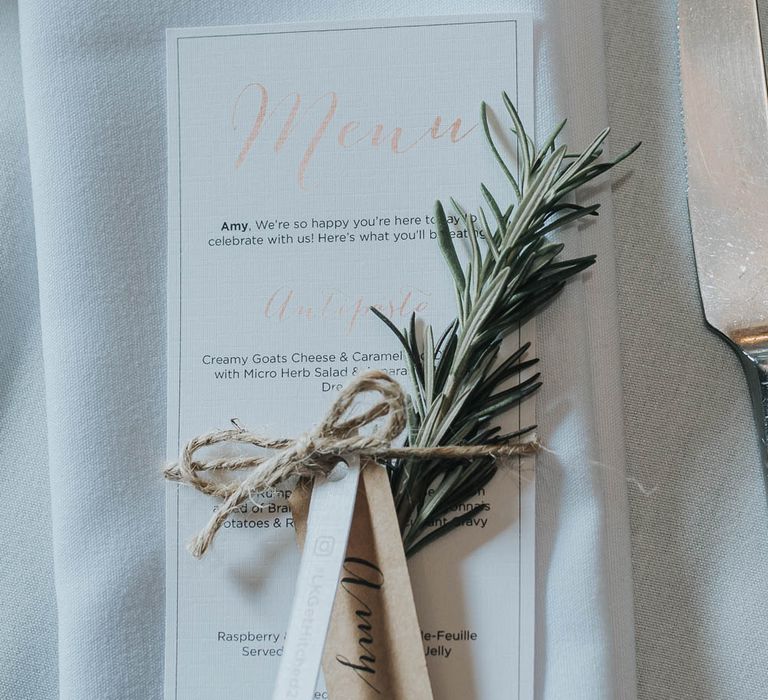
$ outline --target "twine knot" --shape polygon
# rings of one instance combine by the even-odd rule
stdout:
[[[179,462],[169,465],[164,472],[167,479],[187,484],[201,492],[223,499],[222,504],[189,546],[194,557],[202,557],[225,520],[247,499],[274,488],[291,477],[313,478],[319,475],[327,475],[340,461],[353,455],[374,460],[394,459],[402,457],[459,459],[530,454],[539,449],[539,443],[534,439],[526,442],[428,447],[409,446],[393,448],[392,443],[406,428],[406,396],[401,386],[384,371],[372,370],[357,376],[337,397],[322,422],[313,430],[294,439],[271,439],[254,434],[240,427],[212,432],[192,438],[184,447]],[[200,461],[194,459],[197,450],[216,444],[233,442],[248,444],[273,451],[270,456],[256,455]],[[379,394],[375,404],[358,415],[347,416],[355,400],[366,393]],[[234,477],[228,480],[208,478],[205,473],[219,473],[251,469],[244,479]],[[373,424],[381,418],[386,419],[370,433],[361,434],[359,429]]]

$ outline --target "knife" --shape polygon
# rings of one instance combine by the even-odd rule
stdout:
[[[764,469],[768,469],[768,95],[756,0],[680,0],[678,6],[681,90],[687,152],[689,212],[702,301],[707,323],[736,350],[745,370],[753,401],[762,451]]]

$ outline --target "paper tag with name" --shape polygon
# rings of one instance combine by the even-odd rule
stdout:
[[[384,697],[394,700],[434,700],[421,641],[421,635],[399,525],[387,472],[383,465],[367,462],[362,472],[356,500],[350,534],[323,656],[323,670],[328,696],[332,698],[354,698],[358,700],[379,700]],[[307,490],[298,490],[291,496],[291,505],[296,523],[297,538],[303,547],[309,507]]]
[[[312,429],[347,382],[368,369],[383,369],[409,389],[405,357],[394,336],[369,310],[373,305],[401,328],[414,313],[440,331],[456,317],[454,287],[435,238],[434,201],[454,199],[474,213],[484,204],[479,185],[483,182],[503,206],[512,201],[509,184],[484,141],[478,106],[486,100],[492,113],[503,114],[501,91],[507,91],[528,127],[533,125],[533,29],[528,15],[505,14],[171,30],[167,31],[169,180],[168,330],[168,459],[173,462],[188,439],[228,424],[233,415],[262,435],[293,438]],[[301,562],[290,507],[291,483],[247,501],[226,522],[204,559],[193,559],[184,546],[218,508],[217,500],[176,484],[167,486],[167,543],[166,700],[209,700],[228,696],[273,697]],[[411,557],[408,566],[432,690],[439,700],[529,699],[533,697],[534,493],[531,459],[520,459],[445,517],[477,509],[463,525]],[[536,423],[531,402],[509,414],[507,429]],[[467,233],[453,210],[447,213],[457,248],[467,244]],[[501,146],[514,160],[514,140],[491,118]],[[321,675],[312,700],[329,697]],[[512,345],[533,339],[531,327],[524,327]]]

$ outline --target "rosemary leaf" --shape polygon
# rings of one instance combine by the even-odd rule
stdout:
[[[526,131],[514,104],[505,92],[501,97],[519,146],[516,177],[492,137],[487,104],[481,103],[480,114],[486,141],[511,188],[511,201],[504,209],[483,183],[479,190],[492,215],[492,226],[481,207],[476,218],[451,199],[452,208],[467,232],[469,250],[464,262],[456,248],[442,202],[434,204],[438,245],[453,279],[458,316],[440,335],[436,343],[429,323],[418,332],[415,315],[402,331],[377,309],[371,309],[396,336],[404,350],[414,393],[408,399],[408,444],[419,446],[494,444],[517,440],[534,429],[531,425],[504,435],[493,421],[537,391],[541,384],[539,373],[524,376],[539,360],[527,357],[529,343],[499,361],[502,340],[518,330],[520,324],[543,309],[563,288],[567,281],[594,263],[594,255],[560,261],[563,245],[548,236],[598,213],[599,204],[579,205],[565,199],[571,193],[633,154],[639,143],[611,161],[600,161],[609,129],[602,130],[587,148],[579,153],[557,143],[567,123],[564,119],[538,147]],[[464,524],[486,508],[486,503],[466,504],[490,482],[500,465],[491,457],[457,461],[405,458],[391,461],[387,466],[406,553],[412,554]]]

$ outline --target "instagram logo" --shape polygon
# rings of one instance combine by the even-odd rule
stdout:
[[[314,553],[319,556],[329,556],[332,552],[334,547],[335,541],[333,537],[325,536],[317,537],[314,548]]]

